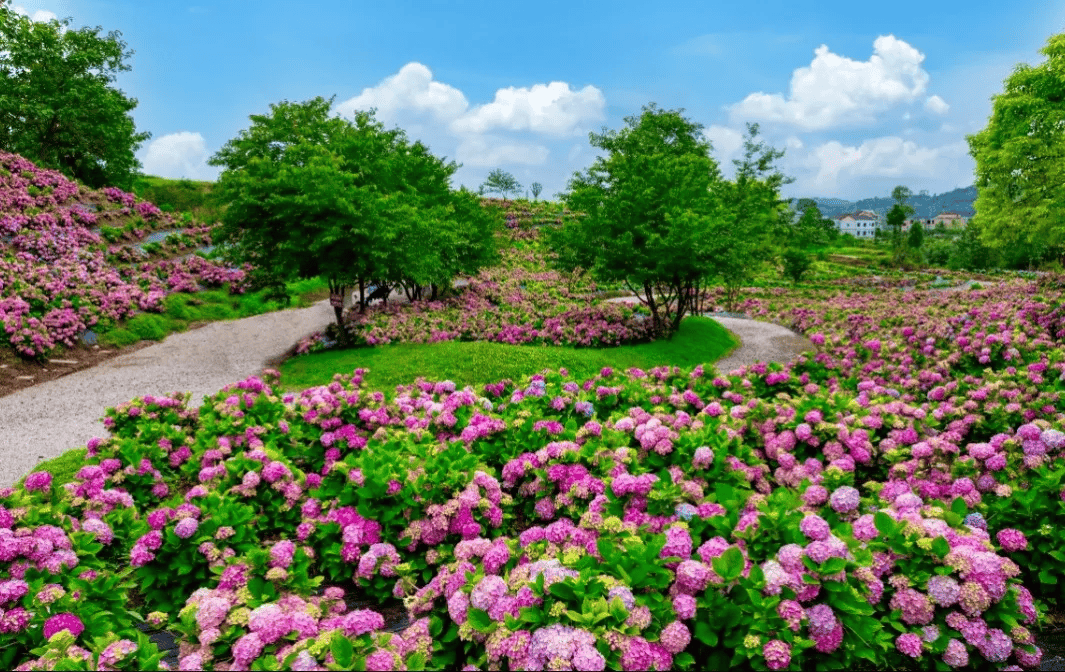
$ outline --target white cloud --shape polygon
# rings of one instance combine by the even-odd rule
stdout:
[[[933,113],[942,115],[948,111],[950,107],[944,100],[937,95],[933,95],[928,98],[925,103],[925,108]]]
[[[396,121],[406,112],[428,113],[442,121],[449,121],[463,114],[468,109],[468,103],[462,92],[455,88],[434,80],[430,69],[418,62],[411,62],[401,68],[397,74],[388,77],[376,86],[364,88],[361,94],[337,105],[333,111],[346,117],[353,117],[356,110],[366,110],[372,107],[377,108],[376,119],[388,125]]]
[[[572,90],[569,84],[555,81],[547,85],[537,84],[529,88],[511,87],[497,90],[494,101],[477,107],[451,124],[452,131],[461,134],[480,133],[497,128],[518,131],[529,131],[556,136],[564,136],[583,132],[585,122],[604,120],[605,98],[600,90],[590,85],[578,90]]]
[[[479,136],[470,136],[460,143],[457,150],[457,160],[464,165],[487,167],[498,167],[505,164],[543,165],[546,161],[549,154],[549,149],[541,145],[522,143],[509,143]]]
[[[744,135],[730,128],[716,125],[712,125],[703,130],[703,136],[711,143],[712,153],[715,157],[722,172],[728,174],[728,170],[733,167],[731,160],[740,156],[744,146]]]
[[[789,136],[785,142],[788,148],[795,149],[801,149],[804,147],[804,143],[796,136]]]
[[[27,16],[34,22],[46,22],[57,19],[59,18],[55,13],[45,10],[35,10],[32,15],[21,5],[12,5],[10,8],[14,13]]]
[[[930,180],[956,176],[963,181],[971,171],[969,167],[959,170],[968,154],[968,144],[963,141],[934,148],[922,147],[911,141],[896,137],[883,137],[865,141],[859,147],[846,146],[836,141],[827,142],[811,150],[803,163],[815,173],[803,187],[823,193],[833,191],[850,193],[854,188],[861,189],[862,178],[897,177],[912,181],[916,178]]]
[[[831,53],[825,44],[818,47],[810,66],[797,69],[792,76],[790,96],[786,99],[780,94],[753,93],[729,108],[733,121],[744,120],[774,122],[796,126],[805,130],[819,130],[842,124],[868,123],[874,120],[875,113],[902,102],[911,102],[925,92],[930,76],[920,67],[925,56],[905,42],[889,35],[878,37],[874,42],[874,52],[868,61],[860,62]]]
[[[204,139],[200,133],[179,132],[160,137],[149,144],[142,162],[144,173],[174,179],[215,180],[221,169],[207,165],[208,153]]]

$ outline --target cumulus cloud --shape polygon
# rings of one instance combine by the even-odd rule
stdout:
[[[388,77],[376,86],[364,88],[359,95],[337,105],[333,111],[345,117],[353,117],[356,110],[366,110],[373,107],[378,109],[376,119],[388,125],[400,119],[404,113],[412,112],[431,115],[444,122],[457,118],[468,109],[468,102],[460,90],[435,80],[429,68],[417,62],[411,62],[401,68],[397,74]]]
[[[604,119],[605,98],[600,90],[590,85],[578,90],[571,89],[569,84],[555,81],[546,85],[537,84],[529,88],[511,87],[497,90],[494,102],[479,106],[452,122],[451,129],[456,133],[463,134],[482,133],[494,129],[535,132],[555,136],[564,136],[581,133],[588,121],[600,121]]]
[[[47,22],[58,19],[58,16],[53,12],[45,10],[37,10],[30,14],[22,5],[12,5],[10,8],[14,13],[25,16],[29,16],[30,19],[35,22]]]
[[[811,150],[803,163],[814,172],[806,186],[821,192],[837,191],[841,186],[862,183],[862,178],[885,177],[894,177],[938,179],[956,174],[960,177],[965,173],[971,173],[970,169],[958,170],[968,153],[968,144],[963,141],[934,148],[920,146],[913,142],[897,137],[883,137],[865,141],[858,147],[844,145],[836,141],[827,142]]]
[[[936,95],[933,95],[928,98],[925,103],[925,109],[926,109],[936,114],[944,114],[948,111],[950,107],[943,99]]]
[[[792,76],[790,93],[787,98],[779,94],[754,93],[729,108],[733,121],[745,120],[773,122],[795,126],[808,131],[828,128],[842,124],[868,123],[873,121],[875,113],[898,103],[911,102],[925,92],[930,77],[921,66],[925,56],[907,43],[890,35],[878,37],[874,42],[874,52],[868,61],[860,62],[831,53],[825,44],[818,47],[810,66],[797,69]],[[936,97],[936,103],[929,103],[937,107],[942,101]]]
[[[149,144],[142,162],[144,173],[174,179],[215,180],[219,172],[218,168],[207,165],[208,153],[204,139],[200,133],[179,132],[160,137]]]
[[[497,167],[504,164],[544,165],[550,152],[548,148],[541,145],[526,143],[509,143],[505,141],[478,136],[470,136],[459,144],[457,152],[457,160],[465,165],[485,167]]]
[[[712,125],[702,131],[704,138],[710,142],[712,147],[712,152],[723,172],[728,174],[728,169],[734,167],[730,160],[741,157],[744,144],[744,135],[730,128],[716,125]]]

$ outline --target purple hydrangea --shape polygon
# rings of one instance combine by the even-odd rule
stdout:
[[[835,628],[839,624],[831,607],[826,604],[817,604],[806,610],[806,614],[809,620],[808,628],[811,636],[815,638],[828,636]]]
[[[841,486],[832,493],[830,500],[830,505],[837,513],[844,513],[856,510],[860,506],[861,498],[859,491],[853,487],[847,486]]]
[[[822,541],[828,538],[830,532],[830,528],[827,522],[819,516],[815,515],[807,515],[800,523],[800,531],[808,538],[817,541]]]
[[[179,538],[186,539],[192,536],[198,530],[198,521],[194,518],[188,517],[190,518],[185,518],[178,522],[174,530],[175,533]]]

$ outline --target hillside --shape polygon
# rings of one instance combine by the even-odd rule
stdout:
[[[977,190],[974,185],[941,194],[931,195],[914,195],[905,202],[915,208],[915,216],[919,218],[931,218],[945,211],[956,212],[965,217],[971,217],[975,212],[974,203],[977,197]],[[869,210],[884,215],[895,205],[894,199],[887,197],[866,198],[856,201],[847,201],[842,199],[812,197],[824,217],[831,217],[860,210]],[[797,207],[799,199],[790,199],[791,207]]]

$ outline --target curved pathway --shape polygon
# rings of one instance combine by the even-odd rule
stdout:
[[[190,407],[201,407],[204,397],[213,395],[226,386],[261,373],[262,369],[288,352],[301,339],[323,328],[335,319],[327,299],[307,308],[285,310],[237,320],[212,323],[188,332],[172,334],[162,342],[107,361],[99,365],[0,398],[0,487],[11,486],[43,460],[53,459],[70,450],[83,446],[92,438],[109,436],[102,421],[106,409],[144,395],[165,396],[176,391],[191,392]],[[741,345],[716,365],[723,373],[760,360],[788,361],[804,350],[815,349],[807,340],[778,325],[742,319],[722,317],[715,318],[741,339]]]

